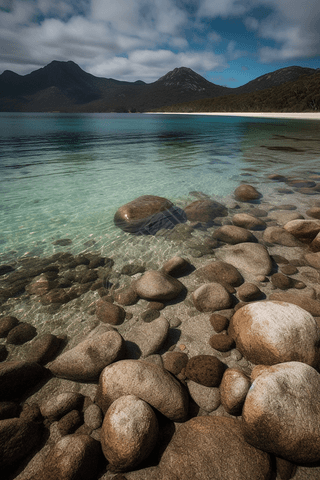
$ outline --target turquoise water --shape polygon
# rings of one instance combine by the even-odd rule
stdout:
[[[50,254],[63,248],[52,244],[57,240],[69,238],[72,242],[67,249],[77,253],[93,246],[107,251],[114,241],[125,241],[127,236],[113,226],[113,215],[119,206],[141,195],[150,194],[164,196],[181,206],[195,199],[189,192],[199,191],[218,199],[228,198],[241,181],[258,185],[260,189],[273,189],[266,179],[269,173],[283,173],[306,178],[311,172],[320,173],[320,122],[279,119],[252,119],[248,118],[181,115],[102,114],[40,114],[0,113],[0,262],[15,256]],[[294,152],[268,150],[267,146],[284,146],[296,148]]]

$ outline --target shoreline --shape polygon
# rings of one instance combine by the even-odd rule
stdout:
[[[311,120],[320,120],[320,113],[304,112],[299,113],[291,112],[284,112],[286,113],[278,112],[241,112],[145,112],[145,114],[178,115],[198,115],[221,116],[232,116],[243,117],[266,118],[284,118],[288,119]]]

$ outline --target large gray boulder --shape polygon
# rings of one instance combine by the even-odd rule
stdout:
[[[262,369],[255,379],[246,397],[242,413],[242,428],[246,441],[257,448],[296,463],[308,463],[320,461],[320,405],[317,400],[320,394],[320,375],[315,369],[305,363],[295,362],[289,362]]]
[[[264,301],[249,304],[239,309],[232,318],[230,326],[230,331],[236,343],[238,349],[247,359],[256,364],[271,365],[296,360],[317,367],[319,360],[320,330],[315,320],[311,314],[299,307],[290,303],[273,301]]]

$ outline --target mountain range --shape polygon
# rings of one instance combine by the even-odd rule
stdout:
[[[133,82],[120,81],[110,78],[97,77],[86,72],[73,62],[52,61],[51,63],[29,74],[22,76],[8,70],[4,71],[0,76],[0,111],[43,112],[57,111],[66,112],[142,112],[169,107],[174,104],[218,98],[226,98],[231,95],[254,94],[259,91],[279,87],[287,83],[289,89],[291,83],[303,78],[315,75],[319,71],[314,69],[295,66],[284,68],[259,77],[238,88],[230,88],[217,85],[207,80],[189,68],[184,67],[176,68],[152,83],[148,84],[140,80]]]

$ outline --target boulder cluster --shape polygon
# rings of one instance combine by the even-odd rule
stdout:
[[[115,223],[127,233],[162,236],[167,230],[184,252],[168,259],[158,268],[132,262],[118,269],[113,260],[95,253],[78,255],[63,252],[44,259],[23,259],[15,264],[1,265],[0,370],[0,473],[3,480],[148,480],[261,480],[320,479],[320,204],[314,201],[305,211],[296,212],[294,207],[261,205],[262,196],[252,185],[241,185],[234,193],[235,201],[229,208],[209,198],[199,199],[180,210],[163,197],[144,196],[120,207],[115,216]],[[15,299],[50,308],[56,313],[64,304],[76,309],[89,294],[93,299],[87,314],[94,318],[90,332],[76,342],[67,335],[51,333],[32,322],[24,322],[20,310],[15,311]]]

